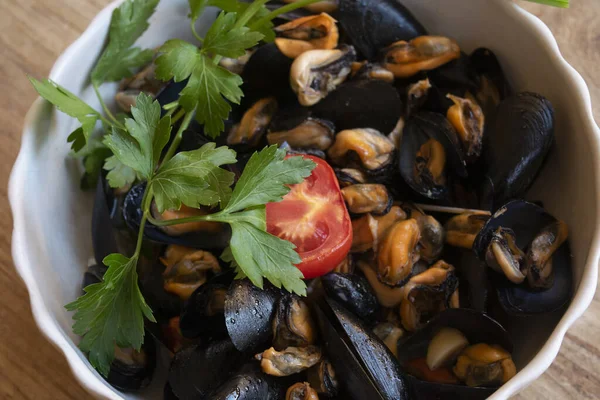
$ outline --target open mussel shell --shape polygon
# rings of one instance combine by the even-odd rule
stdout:
[[[448,197],[449,183],[453,177],[465,177],[467,173],[465,163],[456,132],[452,126],[442,114],[430,112],[421,112],[411,117],[406,123],[399,153],[399,167],[402,178],[414,191],[423,196],[432,199],[439,199]],[[432,141],[436,142],[442,146],[445,160],[439,180],[434,179],[418,179],[416,175],[417,165],[417,155],[425,144]]]
[[[400,370],[398,362],[382,341],[360,321],[357,317],[334,300],[325,297],[316,307],[319,323],[327,354],[338,376],[344,377],[339,380],[341,394],[341,398],[347,399],[392,400],[400,400],[409,399],[408,390],[404,374]]]
[[[360,53],[369,60],[373,60],[377,56],[379,51],[393,43],[402,40],[408,40],[427,33],[425,29],[417,19],[411,14],[409,10],[396,0],[340,0],[338,11],[333,15],[339,22],[343,30]]]
[[[191,248],[207,250],[224,249],[229,243],[231,232],[228,226],[216,233],[199,231],[178,236],[171,236],[162,231],[159,227],[147,222],[144,229],[144,238],[153,242],[163,244],[175,244]],[[141,203],[146,184],[142,183],[133,187],[126,196],[123,207],[123,217],[128,227],[137,232],[139,229],[143,213],[142,212]]]
[[[210,343],[206,346],[196,345],[189,346],[176,353],[169,369],[168,382],[174,394],[181,400],[210,399],[209,395],[237,371],[247,356],[237,350],[230,339]]]
[[[432,319],[428,324],[411,336],[404,340],[400,339],[398,350],[399,359],[401,364],[413,359],[425,356],[430,342],[439,330],[443,328],[453,328],[462,332],[471,344],[480,343],[498,344],[511,353],[513,349],[513,345],[509,335],[503,327],[495,320],[483,313],[475,310],[459,308],[445,310]],[[484,399],[490,396],[497,388],[483,387],[471,387],[463,385],[447,384],[423,381],[409,375],[408,379],[413,399],[434,399]]]
[[[179,315],[183,306],[183,302],[181,298],[175,294],[165,290],[164,285],[165,281],[163,275],[166,267],[158,260],[159,254],[159,247],[155,246],[148,249],[152,254],[141,256],[138,262],[139,287],[145,300],[153,311],[156,319],[160,322],[164,322],[171,318]]]
[[[277,379],[263,373],[256,364],[247,364],[240,369],[235,375],[230,378],[212,393],[209,398],[212,400],[278,400],[285,398],[285,387],[283,383],[287,379]]]
[[[442,88],[458,90],[462,92],[470,91],[471,93],[475,94],[477,87],[475,72],[472,66],[469,56],[462,52],[461,51],[461,56],[427,73],[427,75],[432,85]]]
[[[482,188],[482,206],[494,210],[510,199],[520,197],[525,193],[535,179],[554,140],[554,111],[550,102],[544,97],[538,94],[529,92],[523,92],[510,97],[501,102],[497,109],[495,119],[487,126],[483,141],[483,151],[482,155],[487,177]]]
[[[215,282],[211,281],[197,288],[192,294],[184,306],[180,318],[180,327],[182,335],[188,338],[204,338],[221,337],[226,336],[227,332],[224,313],[224,300],[228,287],[223,284]]]
[[[257,288],[247,279],[234,281],[226,294],[224,315],[228,334],[236,348],[240,351],[254,351],[261,350],[260,346],[266,343],[272,337],[272,321],[276,308],[276,304],[281,295],[281,291],[266,282],[264,289]]]
[[[554,284],[549,289],[542,291],[537,291],[530,288],[526,282],[517,285],[511,282],[503,276],[492,271],[488,273],[494,277],[493,281],[500,304],[509,315],[529,315],[555,311],[563,307],[570,300],[573,287],[570,248],[567,241],[552,254]],[[473,249],[481,260],[485,260],[485,253],[495,231],[501,227],[511,229],[515,234],[517,246],[521,249],[526,249],[538,233],[549,224],[555,221],[555,218],[544,209],[535,204],[520,200],[514,200],[501,207],[486,223],[474,241]]]
[[[478,48],[469,55],[470,66],[478,86],[477,91],[473,93],[484,110],[487,118],[492,117],[498,104],[511,93],[511,89],[500,64],[496,56],[490,49],[484,48]]]
[[[136,391],[145,387],[150,383],[157,362],[156,353],[156,346],[152,337],[146,332],[142,346],[138,353],[132,349],[117,349],[115,353],[115,358],[112,362],[107,380],[113,387],[126,392]]]

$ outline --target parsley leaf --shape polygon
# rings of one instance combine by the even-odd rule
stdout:
[[[148,20],[154,12],[159,0],[126,0],[113,12],[109,32],[108,44],[93,70],[91,76],[92,81],[95,85],[105,82],[116,81],[132,76],[133,70],[150,62],[154,55],[154,51],[131,47],[140,36],[145,32],[149,25]]]
[[[196,119],[200,124],[204,124],[205,133],[212,137],[218,136],[224,129],[224,120],[228,117],[231,107],[227,100],[239,104],[243,94],[239,86],[242,84],[242,79],[237,75],[215,64],[212,59],[205,55],[202,51],[191,44],[181,40],[176,39],[167,41],[160,49],[161,54],[156,61],[157,66],[156,73],[159,79],[166,80],[173,79],[178,82],[189,78],[188,83],[181,93],[179,103],[188,112],[196,111]]]
[[[132,347],[139,350],[143,342],[144,332],[144,317],[154,322],[155,320],[138,287],[138,277],[136,269],[137,257],[129,258],[119,254],[111,254],[102,261],[109,267],[104,277],[103,282],[86,286],[84,295],[75,301],[65,306],[68,311],[75,311],[73,332],[83,337],[79,347],[85,352],[89,353],[89,359],[92,365],[104,376],[108,376],[110,365],[114,358],[114,348],[115,344],[121,347]]]
[[[230,249],[240,271],[251,280],[253,284],[261,288],[263,287],[263,277],[269,280],[274,286],[279,287],[283,286],[286,290],[302,295],[306,295],[306,286],[302,279],[304,275],[293,265],[300,263],[301,259],[296,252],[293,244],[270,234],[247,221],[230,222],[232,233]],[[262,210],[254,210],[251,212],[262,212],[265,219],[263,206]]]
[[[111,152],[99,139],[92,137],[81,151],[75,154],[77,156],[83,158],[83,163],[85,171],[81,181],[81,186],[82,190],[90,190],[95,189],[103,164],[107,158],[111,156]]]
[[[206,35],[203,46],[204,51],[226,57],[235,58],[239,57],[245,54],[245,50],[254,46],[263,38],[262,34],[257,32],[253,32],[247,27],[234,28],[237,17],[237,13],[231,13],[221,12],[215,21],[211,26]]]
[[[121,162],[116,156],[112,155],[105,160],[103,168],[108,171],[106,178],[111,188],[120,188],[128,186],[134,183],[137,177],[136,172],[131,168]]]
[[[235,187],[230,200],[223,212],[231,213],[267,203],[280,201],[290,190],[287,185],[299,183],[310,175],[316,163],[302,157],[292,157],[285,159],[286,152],[282,149],[278,149],[276,145],[272,145],[252,155]]]
[[[81,123],[81,127],[77,129],[69,135],[68,142],[72,144],[72,148],[75,152],[82,150],[89,139],[94,128],[97,122],[101,117],[99,113],[68,90],[49,79],[39,81],[29,76],[29,79],[36,90],[41,96],[55,106],[59,110],[68,115],[75,118]]]
[[[240,2],[236,0],[209,0],[209,5],[217,7],[227,12],[232,13],[234,12],[240,15],[250,6],[250,3]],[[274,26],[272,22],[268,21],[263,24],[255,30],[263,35],[263,40],[267,42],[272,42],[275,38],[275,34],[272,28]],[[254,22],[256,22],[270,13],[270,11],[263,5],[249,21],[246,25],[250,25]]]
[[[170,116],[160,119],[161,107],[157,100],[153,102],[151,97],[142,92],[136,99],[136,106],[131,109],[134,119],[125,119],[126,131],[113,127],[111,134],[105,137],[104,142],[113,152],[116,158],[125,165],[131,168],[143,179],[150,180],[159,161],[162,150],[169,140],[171,128]]]
[[[151,191],[154,195],[158,211],[162,212],[166,209],[179,209],[182,203],[190,207],[197,207],[201,205],[214,205],[220,202],[227,202],[231,194],[231,186],[234,180],[234,174],[218,167],[225,164],[232,164],[236,162],[235,152],[225,147],[216,148],[215,143],[207,143],[199,149],[187,152],[180,152],[161,166],[155,176],[150,182]]]
[[[202,12],[206,6],[208,4],[209,0],[189,0],[190,12],[190,18],[192,21],[196,21],[200,16]]]

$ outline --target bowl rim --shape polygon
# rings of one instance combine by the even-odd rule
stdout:
[[[49,312],[34,277],[32,268],[28,259],[25,228],[27,215],[22,198],[27,170],[31,158],[34,136],[32,127],[41,114],[46,103],[39,97],[34,102],[25,117],[20,150],[10,175],[8,195],[13,216],[12,257],[17,271],[24,282],[29,293],[31,307],[34,319],[40,330],[53,345],[62,351],[74,376],[86,390],[96,397],[120,400],[122,396],[109,386],[91,366],[81,352],[75,348],[72,342]],[[518,393],[545,372],[557,356],[566,332],[590,305],[596,290],[600,257],[600,223],[596,226],[587,256],[581,282],[570,304],[545,344],[528,364],[513,378],[496,391],[490,399],[503,399]],[[526,25],[540,40],[554,63],[558,64],[558,69],[566,78],[568,86],[578,94],[577,98],[579,114],[577,116],[583,123],[590,137],[595,170],[600,172],[600,130],[593,117],[590,92],[583,78],[562,56],[555,38],[550,30],[540,19],[514,3],[506,0],[493,0],[511,17]],[[58,58],[50,72],[50,78],[60,83],[63,78],[65,68],[75,54],[83,48],[102,30],[106,30],[113,10],[125,0],[115,0],[97,14],[85,30]],[[600,174],[595,175],[595,195],[600,201]],[[595,220],[599,221],[600,209],[596,211]]]

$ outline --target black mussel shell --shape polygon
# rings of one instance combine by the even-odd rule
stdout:
[[[258,48],[250,58],[244,68],[242,75],[243,81],[242,89],[244,93],[244,97],[242,101],[241,110],[245,110],[251,106],[257,101],[263,98],[274,96],[282,103],[291,101],[297,97],[291,88],[289,81],[290,70],[293,60],[282,54],[274,43],[269,43]]]
[[[178,100],[181,92],[186,86],[188,81],[186,80],[178,82],[171,81],[157,94],[156,99],[159,103],[161,105],[162,114],[164,115],[167,111],[162,108],[164,106]]]
[[[183,336],[189,338],[201,338],[224,337],[227,333],[224,312],[215,312],[210,310],[211,302],[214,301],[214,297],[227,291],[228,286],[217,283],[209,282],[202,285],[195,290],[185,304],[181,313],[180,320],[180,328]]]
[[[463,385],[459,385],[435,383],[420,380],[410,375],[406,377],[410,387],[411,399],[416,400],[484,400],[491,396],[497,389],[488,387],[471,387]]]
[[[488,277],[488,268],[486,264],[479,259],[472,251],[461,249],[455,249],[457,262],[453,262],[460,279],[460,285],[461,289],[459,293],[462,296],[460,300],[461,307],[473,309],[482,312],[486,312],[488,305],[488,299],[490,291],[490,285]]]
[[[493,281],[500,304],[509,315],[528,315],[555,311],[563,307],[571,298],[573,287],[570,247],[566,241],[553,255],[552,259],[554,275],[554,283],[551,288],[544,291],[537,291],[530,288],[526,282],[519,285],[513,283],[500,274],[491,271],[487,272],[494,277]],[[484,226],[474,241],[473,249],[481,260],[485,260],[485,253],[494,232],[500,227],[512,229],[516,236],[516,244],[522,249],[526,249],[536,235],[546,226],[556,219],[545,210],[535,204],[520,200],[514,200],[501,207]]]
[[[157,248],[152,249],[153,254],[146,255],[142,255],[138,263],[139,287],[145,300],[153,311],[156,319],[161,322],[164,322],[171,318],[179,315],[183,306],[183,302],[181,298],[175,294],[169,292],[164,289],[164,281],[163,274],[165,267],[158,259],[159,254]]]
[[[394,129],[403,111],[403,105],[397,90],[388,83],[376,80],[362,80],[360,81],[350,81],[343,84],[312,108],[313,116],[330,121],[335,124],[338,131],[357,128],[373,128],[386,135]]]
[[[414,191],[423,196],[432,199],[440,199],[448,196],[448,185],[454,176],[465,177],[467,172],[464,159],[458,138],[455,130],[445,117],[441,114],[430,112],[421,112],[409,118],[404,128],[402,143],[399,153],[399,169],[403,179]],[[422,145],[430,139],[434,139],[439,142],[444,148],[446,156],[445,172],[446,176],[446,184],[440,186],[434,182],[418,182],[415,178],[415,169],[416,155]]]
[[[94,264],[94,265],[88,267],[88,268],[84,274],[82,285],[82,289],[92,284],[98,283],[102,282],[104,274],[108,268],[103,265]]]
[[[229,228],[225,227],[221,232],[202,232],[202,231],[190,233],[179,236],[171,236],[162,231],[160,228],[147,222],[144,229],[144,238],[153,242],[164,244],[175,244],[193,248],[206,250],[223,249],[228,245],[231,233]],[[135,186],[130,190],[125,198],[123,209],[123,216],[128,227],[137,232],[139,228],[142,215],[141,203],[146,184],[142,183]]]
[[[405,377],[401,371],[398,362],[392,354],[376,335],[366,328],[360,320],[332,299],[327,299],[316,307],[321,332],[329,358],[338,376],[344,378],[339,380],[341,394],[340,398],[360,400],[364,399],[375,400],[379,399],[392,400],[398,400],[409,399],[408,389]]]
[[[118,207],[118,199],[114,197],[103,175],[98,179],[92,213],[92,241],[96,263],[103,266],[103,259],[110,254],[118,252],[117,242],[115,234],[115,227],[113,224],[113,217],[115,212]]]
[[[538,94],[527,92],[523,92],[508,98],[501,102],[497,110],[495,118],[486,130],[483,140],[483,160],[489,180],[486,180],[482,189],[482,205],[495,209],[510,199],[522,196],[533,182],[554,140],[554,111],[550,102],[544,97]]]
[[[136,364],[136,360],[132,363],[126,362],[122,362],[117,358],[112,362],[107,380],[113,387],[126,392],[132,391],[136,391],[145,387],[150,383],[156,364],[156,346],[153,338],[146,332],[141,350],[145,354],[142,358],[144,362],[140,364]]]
[[[372,61],[382,49],[399,40],[409,40],[415,37],[427,34],[426,30],[416,18],[399,1],[393,0],[340,0],[338,12],[333,15],[339,22],[341,27],[360,54]]]
[[[328,296],[337,301],[347,309],[363,320],[370,321],[379,309],[379,304],[375,295],[371,287],[366,279],[360,276],[352,274],[337,273],[333,272],[326,275],[321,278],[323,286]]]
[[[247,356],[237,351],[231,340],[226,339],[221,341],[213,342],[206,346],[193,345],[185,348],[175,354],[169,370],[168,381],[174,394],[181,400],[196,400],[212,398],[210,394],[236,372]]]
[[[172,389],[169,383],[167,382],[164,387],[163,392],[163,399],[166,400],[179,400],[177,396],[174,394]]]
[[[479,48],[474,50],[469,57],[471,68],[480,87],[482,84],[481,80],[485,78],[490,81],[498,92],[499,98],[498,100],[502,100],[510,94],[510,87],[502,68],[496,56],[490,49],[484,48]]]
[[[260,346],[266,343],[272,337],[272,320],[276,307],[276,303],[281,295],[281,291],[266,283],[264,289],[258,288],[247,279],[234,281],[228,291],[225,300],[225,321],[228,333],[235,347],[240,351],[250,351],[261,350]]]
[[[222,384],[216,391],[211,394],[210,399],[215,400],[277,400],[285,398],[285,392],[286,388],[283,384],[284,379],[276,379],[263,373],[255,364],[250,364],[245,366],[235,375]]]
[[[476,81],[475,72],[471,64],[471,60],[466,54],[461,52],[461,56],[457,59],[451,61],[431,71],[427,74],[431,84],[437,87],[449,89],[458,89],[464,92],[469,91],[474,95],[478,86]]]

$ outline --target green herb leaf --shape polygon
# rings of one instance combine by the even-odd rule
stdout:
[[[160,120],[161,107],[157,100],[153,102],[151,97],[141,92],[136,99],[136,106],[131,109],[134,119],[126,119],[125,124],[127,131],[123,131],[113,127],[111,134],[105,137],[104,142],[113,152],[116,157],[120,162],[136,171],[140,178],[150,180],[159,161],[160,155],[170,136],[171,128],[169,115]]]
[[[256,32],[252,32],[249,28],[245,27],[235,28],[237,13],[231,13],[221,12],[210,28],[206,35],[202,49],[206,52],[212,53],[226,57],[235,58],[239,57],[245,54],[245,50],[254,46],[263,38],[263,34]]]
[[[215,148],[215,143],[208,143],[197,150],[179,153],[162,165],[155,176],[150,182],[151,191],[154,195],[158,211],[162,212],[166,209],[179,209],[182,203],[190,207],[197,207],[201,205],[211,206],[223,202],[227,202],[231,194],[231,187],[235,174],[218,167],[227,164],[236,163],[235,152],[225,147]]]
[[[175,39],[167,41],[160,49],[161,54],[156,61],[157,66],[156,75],[163,80],[174,79],[178,82],[188,78],[188,83],[181,93],[179,103],[188,112],[196,111],[196,119],[200,124],[204,124],[204,132],[212,137],[218,136],[224,129],[224,122],[232,108],[226,99],[234,103],[239,103],[243,94],[239,87],[242,83],[242,79],[237,75],[218,66],[200,50],[193,45],[184,41]]]
[[[81,186],[82,190],[90,190],[95,189],[103,165],[106,159],[112,155],[111,151],[97,138],[92,137],[81,151],[75,154],[77,156],[83,158],[83,163],[85,171],[81,181]]]
[[[280,201],[290,190],[287,185],[299,183],[310,175],[315,163],[302,157],[292,157],[284,159],[286,152],[274,145],[265,148],[259,152],[255,152],[250,159],[236,185],[229,202],[223,212],[231,213],[255,206],[263,205],[267,203]]]
[[[79,346],[82,351],[89,353],[89,359],[91,363],[102,375],[107,376],[110,370],[110,365],[114,358],[114,350],[115,344],[121,347],[132,347],[139,350],[143,342],[144,334],[144,316],[150,320],[155,321],[151,310],[146,303],[138,287],[138,276],[136,271],[137,257],[129,258],[119,254],[111,254],[104,259],[103,263],[109,267],[101,283],[93,284],[85,288],[85,294],[77,300],[65,306],[68,311],[75,311],[73,332],[83,337]]]
[[[217,7],[229,13],[235,12],[238,16],[244,13],[244,12],[250,5],[250,3],[246,3],[235,0],[209,0],[209,5]],[[271,42],[275,39],[275,34],[273,30],[273,23],[269,21],[252,30],[263,34],[263,40],[267,42]],[[263,5],[245,26],[248,26],[269,14],[271,12]]]
[[[190,18],[192,21],[196,21],[200,16],[207,4],[208,4],[209,0],[188,0],[191,12],[190,13]]]
[[[111,188],[120,188],[128,186],[134,183],[137,177],[136,172],[130,167],[122,163],[116,156],[112,155],[105,160],[103,168],[108,171],[106,178]]]
[[[569,6],[569,0],[526,0],[528,1],[546,5],[562,8],[568,8]]]
[[[57,109],[66,114],[77,119],[81,123],[81,127],[77,129],[69,135],[68,142],[72,143],[72,149],[77,152],[81,150],[87,142],[97,122],[100,118],[100,114],[72,93],[63,87],[48,79],[41,81],[36,80],[35,78],[29,77],[29,79],[36,90],[42,97],[57,107]]]
[[[296,247],[291,243],[274,236],[248,222],[240,221],[230,223],[232,231],[232,237],[230,243],[231,251],[240,271],[251,280],[253,284],[261,288],[263,287],[263,277],[269,280],[274,286],[279,287],[283,286],[288,291],[306,296],[306,288],[301,271],[293,265],[302,262],[299,256],[294,249]],[[259,212],[258,209],[252,212]]]
[[[133,70],[149,63],[154,55],[154,51],[131,47],[148,27],[148,20],[154,12],[159,0],[126,0],[113,12],[109,32],[108,44],[92,72],[91,79],[94,84],[100,84],[104,82],[117,81],[133,75]]]

